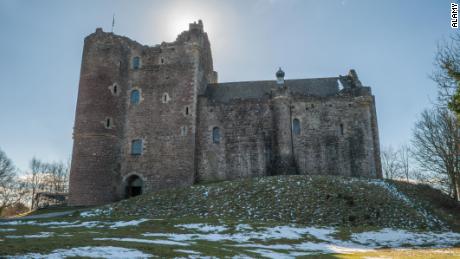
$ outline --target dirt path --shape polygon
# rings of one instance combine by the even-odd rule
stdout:
[[[10,218],[4,219],[0,219],[0,221],[5,221],[20,220],[39,219],[45,219],[49,218],[58,217],[69,215],[77,211],[78,210],[68,210],[70,211],[66,211],[47,213],[43,214],[26,216],[20,217]]]

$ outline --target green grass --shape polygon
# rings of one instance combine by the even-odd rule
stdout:
[[[236,233],[235,226],[242,223],[250,225],[253,229],[276,226],[280,224],[275,222],[243,221],[239,219],[225,220],[214,218],[203,219],[182,217],[182,218],[159,220],[151,220],[143,223],[138,226],[124,227],[113,229],[107,227],[101,228],[87,228],[83,227],[73,228],[52,228],[45,226],[26,225],[10,226],[0,226],[0,228],[13,228],[17,230],[9,233],[0,232],[0,256],[11,255],[21,255],[27,253],[36,253],[47,254],[56,249],[70,248],[88,246],[112,246],[136,249],[163,258],[186,256],[186,254],[176,250],[192,250],[200,253],[200,256],[228,257],[239,256],[247,256],[260,258],[260,254],[256,253],[253,248],[236,246],[235,241],[221,241],[217,242],[202,240],[189,241],[190,246],[152,244],[106,240],[94,240],[94,238],[135,238],[153,240],[160,240],[160,237],[148,237],[140,235],[147,232],[156,233],[179,233],[196,234],[203,233],[195,230],[179,228],[177,224],[203,223],[228,226],[229,228],[220,234],[231,234]],[[418,248],[409,250],[393,249],[381,249],[371,252],[347,254],[315,254],[315,258],[361,258],[365,256],[375,256],[428,258],[443,258],[447,255],[460,255],[460,248],[443,249],[444,253],[436,252],[441,249]],[[307,235],[299,239],[291,239],[283,238],[263,241],[255,239],[251,240],[251,244],[266,245],[286,245],[299,244],[303,242],[323,242]],[[357,231],[373,230],[362,228],[340,228],[335,236],[343,240],[349,240],[350,234]],[[46,238],[24,238],[14,239],[5,237],[9,235],[23,235],[36,234],[40,232],[54,232],[53,236]],[[107,222],[107,216],[84,219],[88,221],[98,220]],[[70,222],[81,219],[75,215],[60,220]],[[111,218],[112,221],[137,219],[139,218]],[[287,250],[271,249],[272,251],[283,254]],[[39,222],[49,222],[53,220],[42,220]],[[65,236],[70,234],[73,236]]]
[[[401,201],[385,188],[362,180],[338,177],[314,176],[279,176],[207,184],[146,194],[138,197],[101,207],[107,214],[82,219],[78,212],[58,219],[37,220],[41,222],[60,221],[97,221],[106,222],[134,220],[145,218],[163,220],[150,220],[139,225],[113,229],[106,227],[51,228],[46,226],[27,225],[7,226],[0,225],[0,229],[12,228],[17,230],[10,232],[0,232],[0,257],[7,255],[19,255],[32,252],[46,254],[56,249],[70,248],[86,246],[113,246],[137,249],[146,253],[165,258],[188,256],[179,250],[191,250],[200,252],[200,256],[228,257],[239,256],[261,257],[254,248],[234,246],[238,243],[229,240],[216,242],[203,240],[187,241],[188,246],[153,244],[107,240],[94,240],[94,238],[135,238],[153,240],[166,240],[160,237],[146,237],[141,234],[148,232],[155,233],[200,234],[196,230],[179,228],[178,224],[203,223],[214,225],[224,225],[229,228],[220,234],[237,234],[235,227],[239,224],[249,224],[253,231],[269,227],[290,225],[294,223],[298,226],[316,226],[333,227],[337,230],[332,237],[338,240],[349,241],[352,234],[367,231],[376,231],[383,228],[396,228],[414,231],[439,230],[439,225],[430,225],[419,210],[428,211],[457,231],[460,209],[458,203],[452,203],[450,199],[440,192],[425,186],[389,181],[390,185],[397,187],[399,192],[411,199],[411,204]],[[437,249],[421,248],[405,250],[397,249],[380,249],[371,252],[347,254],[318,254],[313,256],[320,258],[356,258],[369,257],[426,258],[443,258],[453,255],[460,257],[460,247],[445,249],[440,253]],[[299,239],[282,238],[266,240],[250,240],[251,244],[264,245],[293,245],[305,242],[323,242],[312,236],[306,235]],[[46,238],[7,238],[8,234],[21,236],[40,233],[38,232],[54,232],[53,236]],[[34,215],[76,209],[69,207],[36,211]],[[270,249],[282,254],[288,251],[280,249]]]
[[[148,194],[111,205],[115,215],[128,216],[175,217],[201,217],[236,218],[248,220],[290,222],[313,225],[357,227],[363,226],[371,228],[391,227],[417,229],[442,229],[441,225],[426,218],[419,209],[432,211],[428,204],[417,202],[413,206],[396,197],[389,191],[379,185],[371,184],[365,179],[357,179],[334,176],[276,176],[198,185],[190,187],[166,190]],[[444,214],[434,211],[435,215],[444,219]],[[386,182],[391,185],[398,184],[393,182]]]

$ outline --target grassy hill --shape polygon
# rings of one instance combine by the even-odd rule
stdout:
[[[460,205],[441,193],[427,186],[388,181],[346,178],[331,176],[276,176],[215,183],[150,193],[134,198],[100,207],[77,211],[73,207],[68,215],[53,218],[0,221],[0,257],[17,256],[21,258],[62,258],[66,257],[133,258],[295,258],[299,257],[342,258],[383,257],[408,258],[444,258],[448,256],[460,256],[460,234],[449,230],[454,227],[458,232]]]
[[[450,228],[458,229],[459,223],[454,216],[460,214],[460,205],[438,191],[426,186],[389,181],[348,178],[333,176],[275,176],[214,183],[161,191],[147,194],[113,204],[105,208],[110,208],[112,216],[125,216],[158,217],[162,218],[177,217],[223,218],[285,222],[324,226],[354,227],[397,228],[431,230],[440,230]]]

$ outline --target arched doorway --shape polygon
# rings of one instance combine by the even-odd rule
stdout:
[[[141,178],[137,175],[130,175],[126,180],[126,198],[128,198],[140,195],[141,193],[142,195],[143,182]]]

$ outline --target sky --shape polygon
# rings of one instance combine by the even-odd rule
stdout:
[[[436,85],[429,77],[435,68],[433,63],[438,44],[456,32],[450,28],[450,0],[264,0],[196,1],[152,0],[148,1],[68,0],[0,0],[0,147],[13,161],[20,170],[27,170],[30,160],[33,156],[46,161],[66,161],[70,159],[73,141],[72,137],[84,37],[94,32],[98,26],[109,32],[115,15],[114,33],[129,37],[145,45],[155,45],[164,41],[170,42],[192,22],[201,19],[210,39],[215,70],[219,73],[219,82],[275,79],[274,74],[279,66],[286,72],[286,79],[325,77],[344,75],[352,68],[356,70],[363,84],[371,87],[376,101],[381,146],[398,146],[410,142],[414,123],[424,109],[430,108],[436,100]]]

